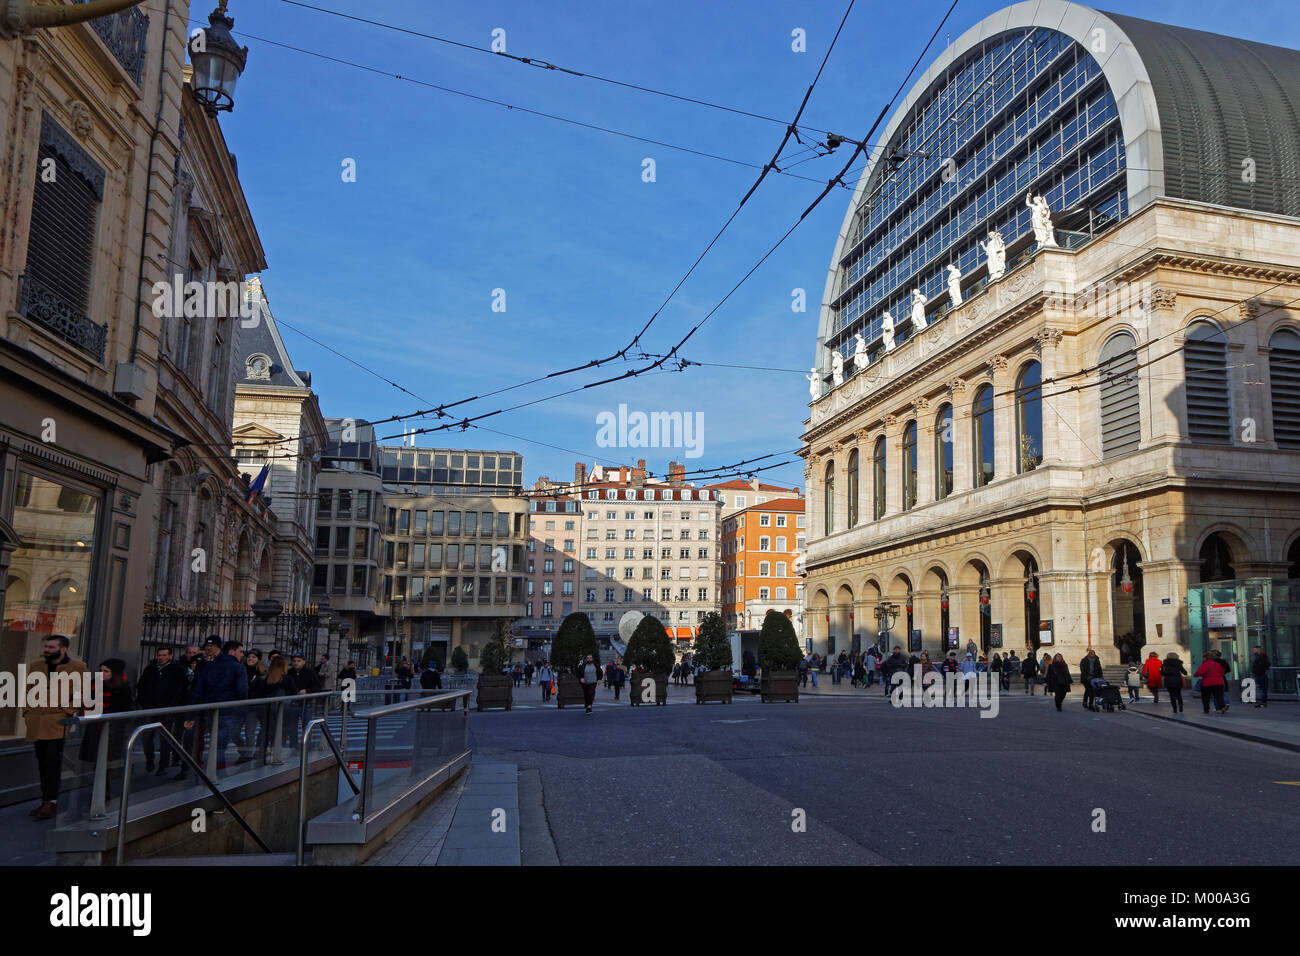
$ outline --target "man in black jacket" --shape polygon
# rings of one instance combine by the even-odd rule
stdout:
[[[1095,695],[1094,689],[1091,683],[1093,679],[1102,677],[1102,665],[1094,650],[1090,647],[1080,662],[1080,670],[1084,693],[1083,705],[1091,708]]]
[[[906,672],[909,664],[908,657],[902,653],[901,646],[895,645],[892,653],[881,665],[881,672],[885,696],[889,695],[891,688],[891,681],[893,674],[900,671]]]
[[[1038,676],[1038,663],[1033,653],[1029,653],[1020,665],[1020,671],[1025,683],[1025,694],[1034,695],[1034,689],[1036,685]],[[1046,696],[1046,687],[1044,693]]]
[[[154,663],[141,673],[137,686],[137,706],[141,709],[150,709],[180,706],[184,704],[189,683],[186,669],[173,658],[173,649],[169,644],[156,647]],[[180,759],[165,743],[155,772],[155,744],[158,733],[152,730],[143,738],[146,758],[146,771],[152,771],[159,775],[164,774],[170,763],[180,764]],[[183,715],[165,715],[158,719],[179,742],[183,734]]]

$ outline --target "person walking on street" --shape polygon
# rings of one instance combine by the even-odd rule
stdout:
[[[222,645],[220,654],[212,658],[198,673],[191,688],[190,704],[208,704],[245,700],[248,696],[247,672],[242,663],[242,642],[230,639]],[[209,742],[217,750],[218,770],[222,767],[226,751],[234,734],[236,721],[242,717],[238,710],[229,710],[219,714],[216,726],[212,726],[212,711],[204,712],[185,722],[186,731],[193,731],[192,755],[197,763],[202,764],[205,731],[213,738]],[[173,779],[180,780],[186,776],[187,770],[183,765]],[[247,760],[242,754],[239,759]]]
[[[524,664],[523,673],[524,671],[524,681],[525,687],[531,686],[531,681],[534,675],[535,670],[533,662],[530,660]]]
[[[1183,712],[1183,704],[1182,691],[1187,674],[1186,670],[1179,657],[1175,652],[1170,652],[1161,666],[1161,674],[1163,687],[1168,691],[1171,705],[1175,714]]]
[[[1001,675],[1001,689],[1003,693],[1009,693],[1012,680],[1021,674],[1021,662],[1013,649],[1003,659]]]
[[[1211,656],[1207,655],[1193,675],[1201,679],[1201,695],[1204,713],[1208,714],[1210,710],[1210,699],[1214,700],[1216,714],[1223,714],[1227,709],[1227,704],[1224,698],[1225,679],[1223,666]]]
[[[1128,664],[1126,673],[1125,682],[1128,689],[1129,698],[1129,702],[1135,703],[1140,701],[1140,689],[1142,685],[1142,677],[1141,670],[1138,664],[1135,662]]]
[[[1071,676],[1067,665],[1062,655],[1058,653],[1050,662],[1047,678],[1045,691],[1054,694],[1056,710],[1060,712],[1065,698],[1072,686]]]
[[[813,657],[811,663],[808,669],[811,682],[813,687],[816,688],[818,683],[818,672],[820,668],[820,662],[815,654]]]
[[[1050,695],[1051,691],[1047,685],[1047,678],[1053,662],[1051,655],[1045,652],[1039,667],[1038,675],[1040,680],[1042,680],[1044,685],[1044,696]]]
[[[1268,701],[1268,674],[1271,663],[1262,646],[1256,646],[1253,650],[1251,669],[1255,685],[1256,699],[1255,708],[1267,707]]]
[[[585,712],[588,716],[592,713],[596,690],[601,676],[601,670],[595,663],[592,655],[588,654],[583,664],[579,669],[578,675],[584,694]]]
[[[1083,707],[1092,708],[1095,692],[1092,681],[1102,677],[1102,665],[1094,650],[1089,648],[1080,663],[1081,682],[1083,686]]]
[[[181,664],[173,659],[173,649],[169,644],[156,647],[154,663],[141,673],[137,686],[137,704],[140,709],[150,709],[176,707],[184,704],[188,687],[188,676]],[[158,765],[155,770],[155,749],[159,731],[149,731],[144,737],[144,749],[146,760],[146,771],[162,776],[171,762],[179,765],[181,759],[167,743],[161,743]],[[172,715],[159,718],[165,729],[180,743],[183,736],[183,717]]]
[[[74,716],[78,708],[47,706],[43,707],[24,707],[22,714],[26,725],[26,741],[33,743],[40,783],[41,803],[30,813],[39,821],[51,819],[56,815],[59,794],[64,746],[68,729],[60,722],[66,717]],[[82,675],[87,669],[83,662],[72,659],[68,653],[70,638],[60,635],[51,635],[42,644],[42,657],[27,664],[27,673],[68,674]],[[46,705],[72,702],[47,699]],[[80,684],[82,677],[71,678]]]
[[[798,668],[799,686],[803,687],[807,686],[808,678],[809,664],[808,659],[806,657],[799,659]]]
[[[1026,694],[1033,696],[1035,693],[1035,688],[1038,678],[1039,667],[1032,653],[1026,656],[1021,664],[1020,670],[1024,681],[1024,689]]]
[[[553,673],[548,663],[543,661],[538,671],[538,678],[542,693],[542,699],[543,703],[549,702],[552,691]]]
[[[357,675],[355,661],[349,660],[345,666],[338,671],[337,678],[340,687],[345,680],[349,680],[356,681]]]
[[[626,681],[626,674],[621,665],[614,664],[612,681],[615,700],[620,700],[621,691]]]
[[[906,672],[909,662],[908,657],[902,653],[901,646],[895,645],[892,653],[881,666],[882,683],[885,696],[889,695],[891,688],[891,683],[893,675],[898,672]]]
[[[1162,665],[1156,652],[1150,652],[1146,661],[1142,666],[1141,674],[1148,688],[1152,693],[1155,703],[1159,704],[1159,692],[1162,686]]]

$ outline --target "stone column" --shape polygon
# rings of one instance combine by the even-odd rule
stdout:
[[[920,398],[913,406],[913,414],[917,423],[917,507],[933,502],[935,498],[936,475],[934,417],[928,399]]]
[[[896,415],[886,415],[884,419],[885,429],[886,466],[885,470],[886,492],[885,499],[886,505],[885,512],[887,516],[898,515],[902,509],[902,490],[901,471],[902,459],[901,442],[902,422]]]
[[[980,598],[978,586],[968,585],[963,586],[949,584],[949,612],[950,626],[959,628],[959,643],[956,649],[961,657],[967,642],[974,639],[978,645],[980,630]],[[941,646],[945,656],[948,650],[946,633],[942,637]]]
[[[252,647],[265,652],[275,648],[276,640],[276,622],[283,612],[283,606],[279,601],[272,599],[263,599],[254,603],[252,609],[255,616],[252,634]]]
[[[1002,627],[1003,649],[1024,647],[1025,639],[1025,602],[1024,579],[1019,577],[994,579],[991,583],[991,593],[992,623],[1000,623]],[[994,648],[989,647],[990,656]]]
[[[997,355],[988,361],[988,369],[992,379],[993,391],[994,449],[994,482],[1014,477],[1018,460],[1018,440],[1016,432],[1016,397],[1012,393],[1015,381],[1006,356]]]
[[[1185,561],[1174,558],[1162,560],[1146,560],[1141,563],[1142,570],[1147,650],[1156,650],[1162,659],[1171,649],[1184,657],[1188,643],[1186,627],[1187,620],[1185,600],[1190,580],[1199,574],[1199,561]],[[1167,597],[1169,604],[1162,603]]]
[[[972,489],[972,439],[968,389],[966,383],[960,379],[954,379],[949,385],[949,399],[952,405],[953,462],[954,477],[953,482],[953,494],[966,492]]]
[[[1065,395],[1061,393],[1061,386],[1044,384],[1041,391],[1042,447],[1043,465],[1058,464],[1063,460],[1061,434],[1071,435],[1069,429],[1064,427],[1062,420],[1068,413],[1065,407]],[[1041,379],[1045,384],[1057,375],[1059,346],[1063,336],[1059,329],[1046,328],[1034,336],[1036,343],[1035,349],[1041,364]],[[1076,423],[1080,416],[1070,415]]]

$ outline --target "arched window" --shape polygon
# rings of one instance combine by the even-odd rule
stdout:
[[[1043,461],[1041,364],[1033,360],[1026,365],[1019,375],[1016,388],[1017,434],[1017,471],[1022,474],[1034,470]]]
[[[972,408],[973,450],[974,475],[973,480],[974,487],[981,487],[991,482],[995,478],[994,465],[994,446],[993,386],[985,383],[977,392]]]
[[[1231,411],[1226,337],[1218,327],[1206,320],[1192,323],[1187,332],[1184,347],[1188,438],[1193,442],[1231,443]]]
[[[1229,580],[1236,580],[1236,572],[1232,562],[1230,549],[1220,535],[1214,533],[1205,541],[1200,550],[1199,557],[1201,561],[1200,578],[1202,582]]]
[[[935,473],[936,481],[935,494],[936,500],[941,500],[951,494],[954,485],[953,468],[953,412],[951,404],[944,404],[940,409],[935,420]]]
[[[834,489],[835,477],[834,462],[829,462],[825,470],[824,487],[824,533],[829,536],[834,530]]]
[[[886,508],[886,485],[887,477],[886,444],[885,439],[882,435],[875,443],[873,458],[873,516],[877,521],[884,516]]]
[[[1270,387],[1273,416],[1274,437],[1279,448],[1300,448],[1300,333],[1286,328],[1277,331],[1270,337],[1269,348]]]
[[[1138,362],[1135,339],[1130,333],[1122,332],[1111,337],[1104,343],[1099,356],[1099,414],[1102,457],[1108,459],[1135,451],[1139,448],[1141,434]]]
[[[904,426],[902,449],[902,507],[903,511],[910,510],[915,505],[917,498],[917,423],[913,421]]]
[[[849,455],[847,467],[847,505],[848,527],[851,528],[857,525],[859,518],[859,451],[855,448]]]

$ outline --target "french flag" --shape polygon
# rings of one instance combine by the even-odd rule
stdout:
[[[269,469],[269,463],[262,466],[262,468],[250,484],[246,500],[246,504],[251,503],[255,496],[261,492],[265,485]]]

